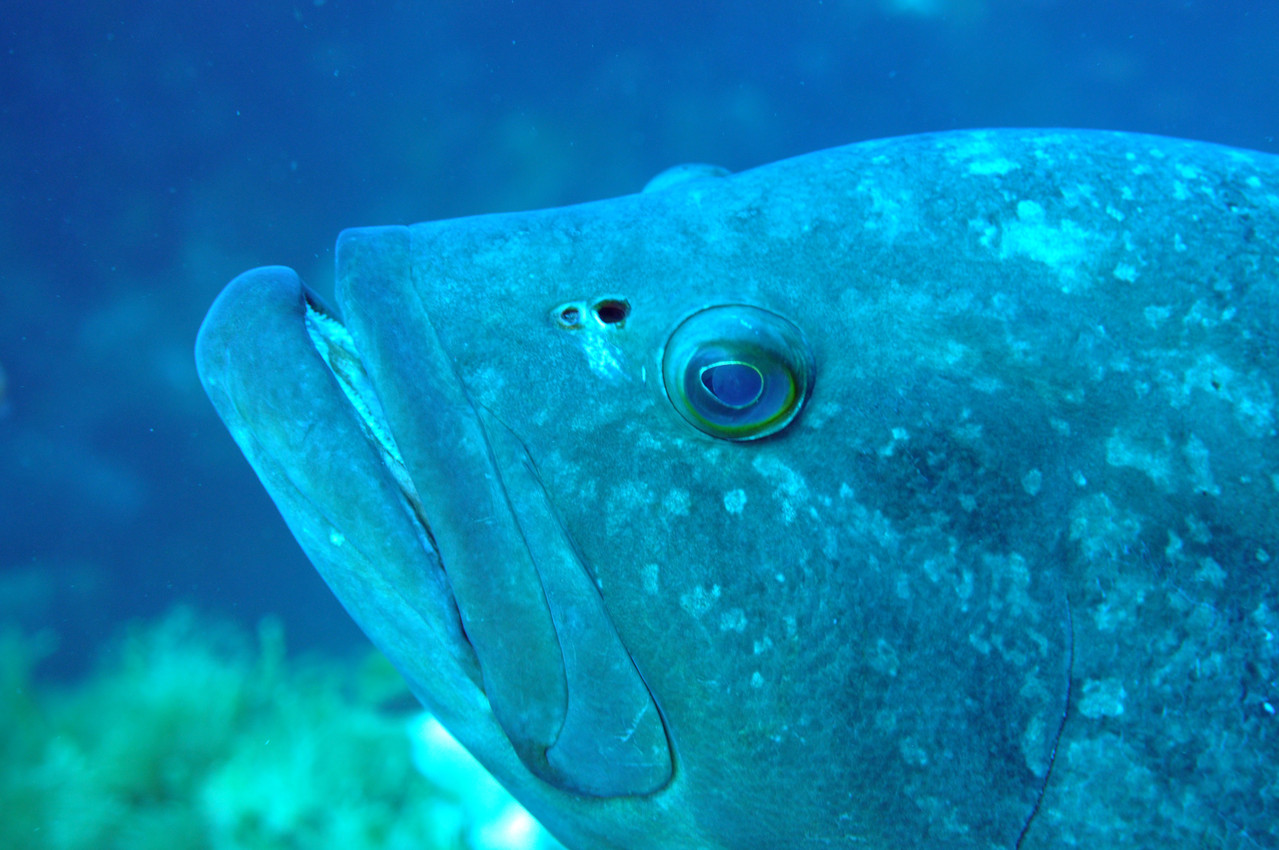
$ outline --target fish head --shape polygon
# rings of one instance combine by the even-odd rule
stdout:
[[[907,278],[919,254],[886,255],[871,200],[832,190],[872,162],[872,153],[781,164],[731,177],[699,171],[637,195],[562,209],[344,232],[338,243],[337,309],[327,306],[286,268],[255,269],[230,284],[208,315],[196,349],[202,378],[215,405],[327,583],[428,709],[569,848],[815,847],[853,839],[869,846],[1010,847],[1038,806],[1066,709],[1071,643],[1058,536],[1029,533],[1056,496],[1025,485],[1026,418],[1047,415],[1033,381],[1002,387],[1002,417],[990,415],[992,389],[973,377],[996,334],[957,286],[949,313],[921,308],[946,298]]]

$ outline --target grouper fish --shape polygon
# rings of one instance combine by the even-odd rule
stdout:
[[[696,165],[664,173],[637,194],[572,207],[343,231],[338,241],[335,307],[282,267],[256,268],[229,283],[202,324],[195,353],[206,392],[319,573],[424,704],[569,849],[891,848],[1279,848],[1279,440],[1279,157],[1208,144],[1096,131],[991,130],[924,135],[847,145],[735,174]]]

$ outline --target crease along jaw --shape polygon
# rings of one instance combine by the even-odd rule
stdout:
[[[438,552],[467,635],[479,661],[485,693],[495,717],[522,763],[536,776],[568,792],[599,797],[652,793],[671,781],[671,750],[658,709],[620,640],[595,587],[559,523],[523,447],[505,427],[473,406],[421,303],[408,229],[390,227],[348,230],[338,239],[338,298],[346,320],[344,336],[319,319],[314,323],[334,368],[356,408],[384,413],[369,426],[371,440],[386,441],[382,456],[399,465]]]
[[[540,577],[564,656],[569,697],[564,727],[546,756],[561,785],[592,797],[654,793],[672,779],[673,763],[664,723],[654,700],[617,633],[595,585],[553,509],[526,449],[514,434],[483,407],[477,408],[489,440],[516,520]]]
[[[307,313],[307,331],[362,423],[366,438],[374,446],[414,510],[429,541],[438,554],[466,634],[479,663],[483,689],[495,717],[522,762],[537,776],[549,775],[544,753],[557,737],[568,708],[562,656],[534,569],[522,563],[510,529],[502,527],[497,476],[479,471],[489,467],[486,444],[478,436],[478,422],[468,420],[453,388],[434,393],[421,382],[400,382],[396,369],[414,370],[412,356],[401,357],[368,339],[357,339],[362,329],[358,317],[343,324],[313,306]],[[421,368],[438,370],[449,364],[433,362]],[[362,314],[348,307],[348,317]],[[339,273],[345,267],[339,253]]]

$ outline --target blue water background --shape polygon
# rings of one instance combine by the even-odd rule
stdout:
[[[821,148],[875,137],[964,127],[1022,125],[1100,127],[1188,137],[1270,151],[1279,151],[1279,3],[1169,0],[807,0],[616,3],[518,0],[60,3],[2,0],[0,19],[0,364],[7,378],[0,416],[0,621],[57,630],[62,647],[45,667],[55,675],[76,672],[120,622],[188,602],[251,624],[268,612],[282,615],[293,647],[350,650],[364,640],[314,573],[206,401],[196,380],[190,349],[203,312],[227,279],[256,264],[292,264],[320,292],[331,292],[333,239],[341,228],[565,204],[635,191],[655,172],[682,161],[709,161],[736,170]]]

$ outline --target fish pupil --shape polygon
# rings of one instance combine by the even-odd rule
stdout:
[[[754,366],[737,361],[723,361],[703,368],[700,373],[700,380],[703,386],[720,402],[726,406],[739,409],[750,405],[759,399],[763,390],[763,376]]]

